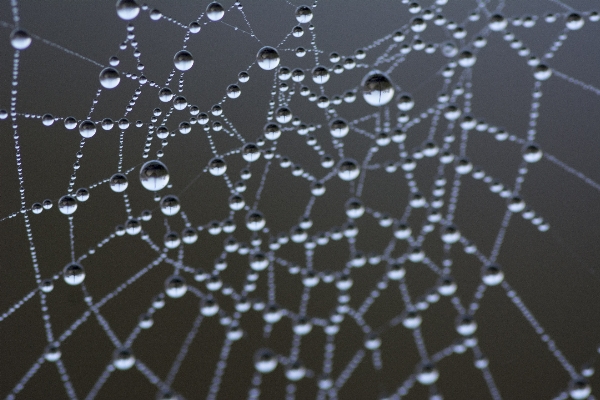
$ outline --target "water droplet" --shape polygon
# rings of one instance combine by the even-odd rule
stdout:
[[[219,309],[219,305],[217,304],[215,299],[211,296],[206,296],[201,302],[200,310],[203,315],[206,316],[213,316],[218,313]]]
[[[112,119],[108,118],[104,118],[101,123],[102,128],[107,131],[112,129],[114,127],[114,123]]]
[[[140,315],[138,322],[139,327],[143,329],[148,329],[152,326],[154,322],[152,318],[152,314],[147,313]]]
[[[586,379],[580,378],[572,381],[569,386],[569,394],[572,399],[579,400],[587,399],[590,395],[592,391],[591,387]]]
[[[94,136],[96,132],[96,128],[94,122],[93,122],[89,120],[85,120],[80,123],[79,127],[79,131],[82,137],[85,138],[90,138]],[[65,119],[65,126],[69,129],[74,129],[74,125],[73,128],[70,127],[72,122],[70,120],[69,122],[69,126],[67,126],[67,122]],[[76,120],[75,123],[76,125]]]
[[[23,50],[29,47],[32,41],[30,35],[24,29],[17,28],[11,32],[10,36],[10,40],[11,44],[15,49],[19,50]]]
[[[458,49],[455,43],[451,41],[447,41],[441,45],[441,49],[442,53],[445,57],[452,58],[457,55],[459,50]]]
[[[277,140],[281,135],[281,130],[278,124],[270,123],[264,127],[264,134],[267,139],[272,140]]]
[[[472,316],[468,315],[462,315],[457,318],[456,323],[456,329],[459,334],[465,336],[469,336],[473,334],[477,329],[477,325],[475,321]]]
[[[170,88],[166,87],[165,87],[159,90],[159,97],[160,101],[165,102],[170,102],[172,99],[174,95]]]
[[[256,57],[259,67],[265,70],[273,70],[278,66],[280,62],[280,58],[277,50],[269,46],[265,46],[259,50]]]
[[[221,4],[217,2],[212,2],[207,6],[206,11],[207,17],[212,21],[218,21],[222,19],[224,15],[224,10]]]
[[[465,68],[469,68],[473,66],[474,65],[476,61],[476,57],[472,52],[468,51],[463,51],[460,55],[458,60],[458,64],[463,67]]]
[[[196,33],[200,32],[201,28],[201,25],[197,22],[199,21],[193,21],[189,24],[188,28],[190,32],[195,34]]]
[[[303,28],[300,26],[295,26],[292,30],[292,35],[295,37],[302,37],[304,33],[304,32]]]
[[[246,225],[249,230],[254,231],[258,231],[264,228],[266,221],[263,215],[260,211],[251,211],[247,214],[246,219]]]
[[[140,181],[144,188],[151,191],[158,191],[166,187],[168,183],[170,178],[168,170],[166,166],[161,162],[156,160],[152,160],[145,163],[140,170]]]
[[[74,213],[76,211],[77,207],[77,202],[75,198],[70,195],[65,195],[60,198],[58,202],[58,208],[61,213],[65,215],[70,215]]]
[[[170,232],[165,235],[163,240],[166,248],[172,249],[176,248],[181,244],[181,240],[178,233],[176,232]]]
[[[394,87],[389,77],[380,71],[373,71],[366,75],[363,80],[361,86],[362,84],[363,97],[367,103],[373,106],[381,106],[390,102],[394,95]]]
[[[173,195],[167,195],[162,198],[160,202],[160,206],[161,210],[164,215],[170,216],[174,215],[178,213],[180,209],[180,202],[178,197]]]
[[[583,17],[579,14],[575,13],[572,13],[566,17],[566,27],[570,30],[577,30],[581,29],[584,25],[585,21]]]
[[[115,173],[117,174],[112,175],[109,182],[110,187],[112,191],[117,192],[122,192],[126,190],[128,186],[128,182],[127,178],[124,174],[120,173]]]
[[[351,159],[344,159],[339,162],[338,167],[338,175],[342,180],[349,181],[356,179],[360,175],[360,170],[358,164],[355,160]]]
[[[275,117],[278,123],[284,124],[287,123],[291,121],[293,116],[291,111],[289,108],[285,107],[281,107],[279,108],[278,108],[275,114]]]
[[[79,188],[76,193],[76,197],[79,202],[84,202],[88,200],[90,196],[89,190],[85,188]]]
[[[301,379],[305,376],[306,372],[305,368],[300,361],[294,361],[292,364],[287,367],[285,372],[286,378],[290,380],[291,381],[297,381]]]
[[[330,132],[332,136],[336,138],[340,138],[344,137],[348,134],[349,130],[349,127],[346,121],[342,119],[336,119],[331,122],[330,127]]]
[[[135,363],[135,358],[131,350],[126,348],[122,348],[115,351],[113,357],[113,363],[114,367],[120,370],[126,370],[131,368]]]
[[[319,84],[323,84],[327,82],[329,80],[330,76],[329,72],[327,68],[323,66],[316,66],[312,71],[312,78],[315,83]]]
[[[176,68],[180,71],[186,71],[190,69],[194,64],[194,60],[192,54],[186,50],[179,50],[175,55],[173,59],[174,64]]]
[[[299,23],[307,23],[311,21],[313,17],[312,9],[308,6],[305,5],[298,7],[295,12],[295,14],[296,18]]]
[[[61,353],[59,345],[59,343],[52,343],[47,346],[45,350],[44,355],[45,359],[50,362],[54,362],[58,361],[61,357]]]
[[[179,298],[183,296],[187,291],[187,286],[184,278],[177,275],[173,275],[168,278],[165,282],[165,292],[169,297],[174,298]]]
[[[85,277],[85,272],[83,268],[80,264],[74,262],[69,264],[64,267],[63,272],[63,278],[66,283],[70,285],[76,285],[80,284],[84,281]]]
[[[534,163],[538,161],[542,158],[543,154],[542,150],[540,148],[537,144],[533,143],[527,143],[523,148],[522,153],[523,151],[523,158],[526,162],[530,163]]]
[[[424,19],[420,17],[417,17],[412,19],[411,24],[411,30],[414,32],[418,33],[422,32],[426,29],[427,25],[427,24]]]
[[[552,70],[546,65],[544,64],[540,64],[535,67],[534,71],[534,75],[535,79],[542,81],[546,80],[550,78],[552,74]]]
[[[406,270],[402,264],[400,263],[395,262],[388,265],[387,275],[390,279],[395,280],[399,280],[403,279],[406,274]]]
[[[507,27],[508,23],[507,19],[503,16],[499,14],[494,14],[490,19],[488,24],[489,28],[493,31],[501,31],[505,29]]]
[[[115,69],[111,67],[107,67],[102,70],[99,76],[100,82],[103,87],[108,89],[112,89],[118,86],[120,82],[120,77],[119,72]]]
[[[498,265],[494,264],[490,264],[483,267],[481,272],[482,280],[486,285],[490,286],[494,286],[499,284],[504,280],[504,275],[501,269]]]
[[[137,17],[140,11],[140,7],[135,0],[118,0],[116,4],[117,13],[120,18],[124,20],[131,20]]]
[[[252,143],[248,143],[243,146],[242,151],[242,156],[246,161],[251,162],[257,161],[260,157],[261,153],[259,148],[256,144]],[[213,175],[215,175],[214,172]]]
[[[238,98],[241,94],[241,90],[239,86],[234,84],[232,84],[227,87],[226,92],[228,97],[233,99]]]
[[[439,373],[433,364],[428,362],[424,362],[421,366],[418,367],[417,374],[417,379],[421,384],[426,385],[430,385],[437,381],[439,377]]]
[[[277,367],[278,361],[276,355],[269,349],[261,349],[255,353],[255,358],[254,363],[256,368],[258,372],[263,373],[268,373],[273,371]]]
[[[220,158],[214,158],[210,160],[208,167],[210,173],[215,176],[220,176],[224,174],[226,172],[227,166],[224,160]]]
[[[44,114],[42,117],[42,122],[44,126],[49,126],[53,125],[54,121],[55,121],[53,116],[50,114]]]

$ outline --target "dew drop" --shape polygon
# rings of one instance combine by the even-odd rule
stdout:
[[[242,151],[242,155],[245,161],[252,162],[259,160],[261,154],[260,150],[256,144],[252,143],[248,143],[243,146]]]
[[[311,21],[313,17],[312,9],[308,6],[305,5],[298,7],[295,12],[295,14],[296,18],[299,23],[307,23]]]
[[[363,97],[367,103],[373,106],[381,106],[390,102],[394,95],[394,87],[389,77],[385,74],[379,71],[372,71],[363,78],[362,87]]]
[[[23,50],[29,47],[32,41],[30,35],[24,29],[17,28],[11,32],[10,36],[10,40],[11,44],[15,49],[19,50]]]
[[[212,2],[207,6],[206,13],[208,18],[212,21],[218,21],[222,19],[224,15],[224,10],[221,4],[217,2]]]
[[[113,363],[114,367],[120,370],[127,370],[131,368],[135,363],[135,358],[131,350],[126,348],[122,348],[115,351],[113,357]]]
[[[131,20],[137,17],[140,11],[140,7],[135,0],[118,0],[116,4],[117,12],[118,16],[124,20]]]
[[[543,156],[543,152],[542,151],[538,145],[534,143],[527,143],[523,148],[522,153],[523,151],[523,158],[526,162],[530,163],[534,163],[539,161]]]
[[[65,215],[70,215],[74,213],[76,211],[77,207],[77,202],[75,198],[70,195],[65,195],[60,198],[58,202],[58,208],[61,213]]]
[[[358,164],[355,160],[351,159],[342,159],[338,165],[338,175],[342,180],[349,181],[356,179],[360,175],[360,170]]]
[[[342,119],[334,119],[330,124],[330,132],[332,136],[336,138],[340,138],[344,137],[348,134],[349,130],[349,127],[346,121]]]
[[[93,122],[89,120],[85,120],[80,123],[79,127],[79,131],[80,133],[83,138],[90,138],[94,136],[96,132],[96,128],[94,122]],[[67,129],[71,129],[75,128],[70,128],[71,124],[71,121],[69,121],[69,126],[67,126],[67,122],[65,119],[65,125]]]
[[[186,50],[179,50],[175,55],[173,59],[174,64],[176,68],[180,71],[186,71],[190,69],[194,64],[194,60],[192,54]]]
[[[112,175],[110,179],[109,183],[111,190],[118,193],[126,190],[128,186],[128,182],[127,178],[124,174],[120,173],[115,173],[117,174]]]
[[[99,79],[101,84],[104,88],[111,89],[117,87],[120,82],[120,77],[119,72],[115,69],[111,67],[107,67],[102,70],[99,75]]]
[[[265,70],[273,70],[278,66],[280,62],[280,58],[277,50],[269,46],[265,46],[259,50],[256,57],[259,67]]]
[[[536,80],[542,81],[546,80],[550,78],[552,74],[552,70],[546,65],[544,64],[540,64],[535,67],[534,72],[534,76]]]
[[[183,296],[187,291],[187,286],[184,278],[178,275],[173,275],[168,278],[165,282],[165,292],[169,297],[174,298],[179,298]]]
[[[504,274],[499,266],[495,264],[491,264],[483,267],[481,272],[482,280],[486,285],[490,286],[494,286],[500,284],[504,278]]]
[[[180,209],[180,202],[178,197],[173,195],[168,195],[161,198],[160,204],[161,212],[165,215],[170,216],[174,215],[178,213]]]
[[[90,196],[89,190],[85,188],[79,188],[76,193],[76,197],[79,202],[84,202],[88,200]]]
[[[66,283],[70,285],[76,285],[80,284],[84,281],[85,277],[85,272],[83,268],[80,264],[74,262],[66,265],[63,270],[63,278]]]
[[[161,162],[157,160],[153,160],[145,163],[140,170],[139,177],[140,175],[140,181],[144,188],[151,191],[158,191],[166,187],[168,183],[170,178],[168,170],[166,166]]]
[[[255,358],[254,363],[256,370],[261,373],[268,373],[273,371],[277,366],[278,362],[277,358],[273,352],[269,349],[261,349],[255,354]]]
[[[208,165],[209,172],[214,176],[220,176],[224,174],[226,172],[227,166],[224,160],[220,158],[214,158],[212,159],[211,159]]]

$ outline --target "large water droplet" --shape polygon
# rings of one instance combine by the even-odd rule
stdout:
[[[113,358],[113,363],[114,367],[120,370],[126,370],[131,368],[135,363],[135,358],[131,350],[124,348],[115,351]]]
[[[226,172],[227,166],[224,160],[220,158],[214,158],[210,160],[208,167],[210,173],[215,176],[219,176],[222,175]]]
[[[11,44],[15,49],[20,50],[24,50],[30,46],[32,40],[29,34],[25,30],[17,28],[11,32],[10,36],[10,40]]]
[[[526,144],[523,148],[522,153],[523,151],[523,158],[526,162],[530,163],[534,163],[538,161],[542,158],[543,154],[542,150],[540,148],[537,144],[531,142]]]
[[[124,174],[120,173],[115,173],[117,174],[112,175],[109,182],[110,187],[112,191],[117,192],[121,192],[125,191],[128,185],[128,181],[126,176]]]
[[[178,275],[174,275],[170,277],[165,281],[165,292],[169,297],[174,298],[180,298],[185,294],[187,290],[187,286],[184,278]]]
[[[120,18],[124,20],[131,20],[137,17],[140,11],[140,7],[135,0],[118,0],[116,4],[117,13]]]
[[[274,69],[278,66],[280,62],[280,58],[277,50],[269,46],[265,46],[259,50],[256,57],[259,67],[265,70],[270,70]]]
[[[340,138],[344,137],[348,134],[349,130],[349,127],[346,121],[342,119],[337,119],[333,121],[332,121],[330,125],[330,132],[332,136],[336,138]]]
[[[58,204],[58,208],[61,213],[65,215],[70,215],[74,213],[76,211],[77,207],[77,202],[75,198],[73,196],[69,195],[65,195],[60,198]]]
[[[64,267],[63,272],[63,278],[66,283],[70,285],[77,285],[83,282],[85,278],[85,272],[83,268],[80,264],[74,262],[69,264]]]
[[[120,76],[118,71],[113,68],[109,67],[102,70],[99,76],[100,82],[103,87],[109,89],[115,88],[119,84],[120,80]]]
[[[168,183],[170,178],[168,170],[166,166],[161,162],[156,160],[152,160],[145,163],[140,170],[140,181],[143,186],[148,190],[154,191],[158,191],[166,187]]]
[[[307,23],[311,21],[313,17],[312,9],[308,6],[305,5],[298,7],[295,12],[295,14],[296,18],[299,23]]]
[[[360,170],[358,164],[355,160],[351,159],[344,159],[339,162],[338,168],[338,175],[342,180],[349,181],[356,179],[360,175]]]
[[[275,355],[270,349],[260,349],[255,355],[255,367],[259,373],[268,373],[273,371],[276,367],[278,363],[277,357]]]
[[[192,54],[186,50],[179,50],[175,55],[173,59],[176,68],[181,71],[186,71],[190,69],[193,65],[194,61]]]
[[[208,18],[212,21],[217,21],[221,20],[224,15],[224,10],[221,4],[217,2],[212,2],[207,6],[206,13]]]
[[[379,71],[373,71],[364,77],[362,84],[363,97],[367,103],[373,106],[381,106],[390,102],[395,93],[393,85],[389,77],[385,74]]]
[[[161,199],[160,206],[161,210],[165,215],[170,216],[177,214],[180,209],[180,202],[177,196],[171,195],[167,195]]]
[[[96,132],[96,128],[94,122],[93,122],[89,120],[85,120],[80,123],[79,127],[79,131],[82,137],[86,138],[90,138],[94,136]],[[67,121],[65,119],[65,125],[68,129],[72,129],[75,127],[71,128],[70,126],[72,125],[70,120],[68,125],[67,126]]]

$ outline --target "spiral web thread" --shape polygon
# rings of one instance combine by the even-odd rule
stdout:
[[[117,370],[133,367],[146,377],[163,398],[193,395],[171,387],[205,318],[219,318],[227,333],[215,368],[207,398],[217,398],[228,358],[237,345],[236,330],[245,326],[241,320],[245,312],[262,314],[265,307],[276,302],[275,269],[286,269],[305,285],[298,312],[284,308],[277,310],[282,317],[296,321],[290,353],[273,356],[286,369],[288,398],[303,397],[297,392],[296,379],[311,380],[319,387],[317,398],[336,398],[355,370],[370,357],[376,370],[383,368],[378,339],[384,331],[401,324],[411,329],[421,360],[414,372],[392,391],[389,398],[398,399],[409,393],[414,384],[429,385],[432,399],[443,396],[437,392],[435,363],[470,348],[493,399],[500,399],[502,388],[497,387],[492,374],[494,359],[488,360],[478,344],[475,317],[481,301],[489,287],[497,284],[527,321],[568,376],[563,391],[555,398],[594,398],[585,379],[592,374],[571,364],[510,284],[510,271],[503,280],[484,277],[470,299],[458,296],[452,279],[452,247],[461,247],[484,266],[494,265],[502,249],[505,233],[518,213],[537,227],[540,236],[550,229],[551,216],[543,217],[527,207],[519,192],[527,182],[528,163],[539,155],[599,191],[600,185],[576,169],[543,150],[543,137],[537,138],[536,123],[542,109],[540,101],[546,79],[564,79],[575,89],[600,95],[600,89],[552,68],[552,59],[572,31],[586,28],[600,18],[592,11],[578,12],[559,0],[550,1],[563,10],[551,15],[506,16],[505,20],[494,16],[501,13],[506,3],[478,0],[460,25],[441,18],[448,6],[444,0],[431,3],[429,8],[403,2],[418,20],[407,21],[406,24],[392,28],[391,33],[363,47],[373,64],[363,63],[360,51],[338,69],[364,69],[365,73],[375,69],[393,77],[404,61],[417,52],[443,52],[444,42],[427,42],[428,30],[445,29],[446,36],[462,45],[440,66],[441,91],[449,95],[422,109],[422,113],[397,111],[392,102],[361,116],[343,114],[343,103],[363,100],[361,88],[353,81],[344,96],[335,98],[329,92],[327,83],[319,84],[312,80],[310,68],[304,82],[291,83],[286,91],[280,90],[282,81],[275,73],[267,122],[273,122],[277,108],[287,107],[292,99],[321,104],[314,112],[324,113],[329,122],[345,117],[349,130],[347,137],[331,137],[328,126],[306,125],[302,121],[281,123],[282,137],[258,144],[266,164],[248,162],[247,168],[260,180],[253,204],[243,206],[217,225],[188,220],[184,201],[178,214],[168,215],[164,222],[167,233],[171,232],[169,220],[184,219],[189,241],[193,241],[195,228],[201,242],[202,235],[236,233],[238,238],[247,237],[252,246],[226,240],[221,257],[226,263],[229,253],[249,254],[255,263],[261,263],[260,251],[269,262],[266,268],[255,265],[256,275],[268,280],[268,297],[246,304],[245,299],[253,293],[258,278],[251,273],[239,292],[226,283],[213,291],[234,299],[235,309],[222,309],[213,317],[206,303],[211,291],[200,284],[209,276],[187,264],[183,248],[194,244],[179,243],[176,234],[169,239],[171,247],[142,230],[138,234],[129,222],[135,220],[144,224],[156,223],[160,211],[148,223],[144,215],[136,217],[126,189],[122,194],[129,219],[128,226],[99,239],[98,244],[83,254],[75,254],[74,214],[69,212],[71,261],[84,264],[111,241],[118,241],[123,234],[135,233],[156,256],[150,264],[139,266],[137,272],[107,295],[95,300],[84,282],[79,284],[87,310],[63,332],[56,332],[51,323],[52,309],[47,305],[52,292],[41,289],[44,284],[40,271],[32,226],[36,224],[34,213],[58,212],[51,202],[27,207],[22,167],[19,120],[26,118],[44,120],[45,124],[62,123],[63,117],[37,115],[18,108],[21,51],[14,50],[10,109],[0,115],[5,133],[12,123],[22,208],[1,219],[24,219],[37,286],[0,315],[0,324],[10,323],[10,318],[28,301],[39,298],[43,315],[47,344],[69,351],[61,346],[88,319],[96,319],[122,359],[111,360],[88,393],[76,393],[65,363],[47,351],[36,359],[6,398],[15,398],[35,376],[42,363],[55,362],[67,397],[93,399]],[[142,322],[126,338],[120,338],[112,330],[101,308],[158,265],[170,265],[175,270],[166,276],[166,292],[149,298],[148,316],[162,308],[169,308],[183,295],[199,297],[203,306],[173,362],[168,376],[159,378],[141,357],[130,358],[126,350],[135,350],[136,338],[143,331]],[[371,145],[356,165],[361,173],[349,182],[350,197],[357,200],[346,206],[348,218],[343,228],[333,228],[315,237],[310,229],[312,208],[319,207],[319,189],[314,187],[299,226],[291,227],[290,233],[277,236],[269,231],[269,218],[276,218],[264,210],[267,223],[265,228],[246,230],[246,226],[235,227],[234,215],[260,209],[262,189],[269,184],[268,171],[291,166],[293,179],[325,184],[343,174],[344,145],[358,134],[370,139]],[[532,92],[527,135],[508,133],[471,115],[472,63],[491,35],[500,35],[529,64],[536,79]],[[477,239],[462,236],[453,224],[462,181],[477,178],[490,186],[490,190],[507,199],[508,206],[497,233],[491,254],[483,254],[477,248]],[[503,186],[493,177],[470,164],[468,138],[488,131],[496,140],[513,142],[516,153],[539,139],[541,149],[531,146],[519,166],[508,166],[518,172],[513,185]],[[247,140],[225,115],[236,95],[214,99],[226,111],[218,117],[206,109],[211,124],[189,115],[184,122],[203,127],[193,128],[193,135],[204,135],[214,156],[225,160],[240,158]],[[369,207],[368,198],[362,198],[366,174],[403,173],[412,195],[403,215],[389,215]],[[435,353],[429,353],[419,323],[438,301],[450,301],[459,318],[456,329],[463,338]],[[311,165],[306,171],[277,151],[277,143],[286,140],[286,135],[306,135],[315,132],[309,146],[321,157],[327,153],[318,142],[331,142],[335,153],[329,166]],[[359,348],[337,376],[332,375],[337,331],[341,319],[350,319],[366,334],[365,348]],[[348,306],[354,268],[369,268],[371,264],[388,263],[388,269],[358,308]],[[518,34],[509,33],[509,27],[534,29],[546,23],[564,24],[548,51],[536,59]],[[393,312],[384,328],[371,327],[363,318],[383,291],[397,289],[405,307],[403,312]],[[356,248],[357,237],[367,232],[357,230],[355,220],[374,217],[383,229],[368,235],[389,235],[391,225],[394,230],[383,252],[366,256]],[[333,240],[348,241],[350,260],[336,275],[313,264],[314,254]],[[313,284],[309,282],[321,279],[318,285],[328,285],[340,294],[331,319],[306,314]],[[421,263],[441,278],[435,286],[428,288],[420,300],[415,300],[404,277],[404,264]],[[321,367],[308,363],[308,356],[303,357],[300,345],[310,330],[324,329],[327,337]],[[197,18],[201,27],[211,23],[227,24],[229,13],[241,13],[246,25],[234,27],[237,34],[256,38],[257,51],[263,44],[254,34],[251,23],[238,3],[224,9],[224,17],[212,22],[204,12]],[[437,177],[430,192],[420,192],[416,174],[420,160],[429,157],[438,160]],[[323,59],[324,50],[317,46],[318,26],[309,26],[309,21],[298,24],[310,35],[312,47],[306,50],[314,65],[327,65],[333,78],[339,71]],[[120,135],[118,171],[128,177],[130,186],[135,185],[142,160],[126,160],[122,155],[128,127]],[[189,33],[189,25],[142,5],[138,19],[167,20],[187,31],[181,47],[201,36]],[[438,266],[421,248],[428,236],[442,229],[443,262]],[[411,151],[405,147],[402,135],[429,123],[429,134],[423,138],[423,148]],[[139,81],[139,90],[155,93],[162,87],[151,78],[121,71],[120,78]],[[59,51],[103,68],[108,66],[29,32],[29,36]],[[151,146],[161,142],[156,136],[157,122],[142,121],[142,127],[149,132],[143,158],[151,158]],[[371,162],[381,148],[397,145],[399,158],[388,164]],[[76,117],[77,126],[86,119],[98,126],[98,136],[102,119],[94,115],[96,104],[102,102],[100,86],[88,115]],[[302,245],[306,260],[301,268],[286,258],[286,247]],[[295,40],[291,32],[276,47],[284,63],[294,63],[289,54],[299,50],[284,47]],[[263,373],[257,370],[248,386],[247,398],[259,398]],[[404,224],[417,207],[432,210],[420,225],[411,222],[410,232]],[[180,93],[187,83],[174,68],[165,84]],[[4,28],[19,28],[19,2],[11,0],[12,22],[0,21]],[[123,46],[136,50],[135,20],[126,22],[128,37]],[[241,142],[237,148],[220,146],[218,136],[224,132]],[[232,196],[242,190],[232,183],[230,170],[221,175]],[[265,321],[263,332],[246,332],[248,335],[263,335],[267,341],[276,322]],[[66,290],[61,270],[52,277],[54,291]],[[409,251],[392,258],[392,254],[400,241],[408,241]],[[67,194],[74,196],[79,160],[69,182]],[[92,197],[96,188],[111,181],[110,177],[88,185]],[[185,125],[170,131],[184,141]],[[134,94],[123,118],[134,108],[139,93]],[[99,138],[81,139],[80,151],[87,158],[85,143]],[[254,61],[245,69],[254,73],[267,73],[258,69]],[[164,121],[175,112],[173,106],[157,119]],[[469,25],[488,20],[476,34]],[[163,140],[157,159],[169,150]],[[375,121],[375,129],[361,128],[365,122]],[[284,8],[291,13],[298,6],[287,2]],[[419,22],[429,25],[421,36]],[[87,280],[94,279],[94,270],[87,271]],[[310,6],[317,15],[319,8],[316,2]],[[213,277],[226,267],[214,268]],[[137,55],[137,63],[143,60],[143,54]],[[210,174],[208,165],[201,174]]]

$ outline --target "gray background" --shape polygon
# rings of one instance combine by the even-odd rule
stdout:
[[[576,369],[595,358],[600,326],[599,223],[598,191],[544,158],[530,167],[521,195],[552,227],[545,234],[517,215],[512,218],[498,260],[512,286]],[[476,315],[479,342],[503,399],[551,398],[567,388],[570,378],[500,287],[489,288]],[[19,7],[24,29],[107,66],[110,55],[121,57],[120,71],[136,72],[131,50],[119,51],[118,44],[125,39],[125,22],[117,18],[113,1],[21,1]],[[99,67],[36,40],[20,56],[18,112],[85,119],[98,87]],[[598,96],[555,76],[543,84],[537,140],[544,150],[598,182]],[[533,84],[531,69],[497,33],[490,36],[473,69],[473,114],[522,138],[526,131]],[[223,98],[226,88],[252,63],[261,43],[223,23],[210,23],[188,42],[196,64],[186,75],[183,94],[204,112]],[[327,53],[349,54],[402,27],[412,17],[400,1],[320,1],[313,20],[322,62],[328,66]],[[27,204],[48,198],[56,201],[66,192],[80,138],[77,130],[67,131],[60,120],[50,127],[22,115],[18,117]],[[163,160],[170,170],[173,187],[163,192],[176,193],[194,226],[226,218],[228,190],[222,179],[201,173],[211,156],[204,131],[196,124],[189,135],[171,138]],[[340,398],[373,398],[393,391],[412,373],[420,359],[409,331],[400,326],[382,332],[383,370],[374,370],[369,352],[339,394]],[[38,294],[0,324],[0,394],[8,394],[46,347]],[[198,299],[189,293],[156,312],[154,327],[142,332],[132,347],[136,356],[164,379],[198,312]],[[140,236],[126,236],[110,242],[83,262],[87,273],[85,284],[96,302],[157,257]],[[253,351],[265,345],[286,356],[292,340],[291,319],[284,317],[268,341],[260,339],[263,323],[260,313],[250,311],[241,319],[246,336],[233,346],[218,398],[244,398],[251,384]],[[20,215],[0,222],[0,312],[4,312],[36,286],[23,219]],[[489,191],[484,183],[464,176],[455,221],[465,236],[473,240],[483,254],[489,255],[505,211],[505,201]],[[84,398],[109,361],[114,348],[94,318],[89,318],[61,347],[63,360],[79,397]],[[298,222],[310,197],[309,184],[273,162],[259,206],[272,233],[287,231]],[[218,318],[205,318],[172,387],[186,398],[205,398],[224,337]],[[93,247],[127,219],[122,198],[105,184],[91,191],[90,201],[80,204],[75,216],[75,249],[77,257]],[[152,21],[144,10],[134,21],[146,75],[163,86],[186,31],[165,20]],[[100,309],[121,341],[126,338],[174,268],[162,263]],[[268,108],[273,74],[253,67],[239,99],[224,102],[225,115],[249,142],[260,136]],[[53,277],[70,260],[68,219],[55,208],[30,217],[42,278]],[[598,88],[599,25],[588,20],[582,30],[569,32],[567,40],[550,63],[553,68]],[[436,73],[447,60],[438,51],[432,56],[413,51],[392,74],[393,81],[416,99],[413,115],[432,106],[443,81]],[[470,132],[468,154],[473,163],[508,185],[512,185],[521,160],[519,144],[494,141],[492,134]],[[490,398],[481,372],[473,367],[473,353],[469,351],[440,361],[439,391],[446,399]],[[159,245],[165,232],[162,214],[136,178],[147,130],[131,126],[125,133],[124,168],[135,167],[128,190],[134,214],[153,209],[153,219],[142,226]],[[86,187],[110,177],[118,168],[119,130],[101,131],[86,143],[75,187]],[[294,7],[283,1],[244,1],[247,18],[262,44],[276,46],[295,24]],[[401,171],[391,174],[379,170],[367,175],[363,203],[399,218],[405,210],[409,191]],[[14,145],[10,120],[0,121],[0,218],[20,209]],[[456,312],[446,297],[423,313],[422,332],[431,355],[459,338],[453,327]],[[47,298],[54,334],[58,336],[87,309],[80,288],[67,286],[60,278]],[[336,178],[327,183],[327,193],[314,205],[312,234],[346,222],[343,207],[350,186]],[[135,368],[113,373],[96,398],[152,398],[158,391]],[[456,245],[452,247],[453,275],[459,284],[458,295],[467,306],[479,282],[480,262]],[[65,392],[55,366],[45,362],[17,398],[65,398]],[[117,89],[103,90],[92,119],[121,118],[137,84],[123,77]],[[533,29],[508,26],[535,54],[542,55],[564,28],[564,16],[552,25],[539,20]],[[337,377],[362,343],[364,336],[352,319],[346,316],[336,340],[333,376]],[[227,235],[211,236],[201,231],[199,242],[186,248],[184,264],[210,270]],[[325,175],[316,155],[295,132],[285,132],[277,149],[319,177]],[[364,318],[375,329],[405,310],[397,289],[392,283]],[[380,228],[370,215],[360,218],[357,247],[366,253],[383,250],[392,236],[391,228]],[[3,26],[4,41],[0,44],[0,108],[9,109],[13,51],[7,38],[12,28]],[[385,263],[353,270],[352,307],[358,307],[385,269]],[[278,304],[297,311],[302,290],[300,279],[279,268],[276,274]],[[147,3],[185,25],[202,13],[208,2],[180,1]],[[315,269],[341,270],[350,253],[344,240],[316,249]],[[300,359],[319,374],[326,335],[317,326],[302,342]],[[337,291],[332,284],[320,284],[312,292],[307,314],[325,319],[334,306]],[[407,284],[414,299],[434,287],[437,277],[420,264],[407,264]],[[508,16],[539,15],[566,10],[551,1],[508,2],[504,14]],[[357,88],[367,69],[358,69],[333,76],[325,86],[329,95]],[[148,121],[153,107],[161,107],[154,88],[145,87],[128,119]],[[290,105],[295,115],[310,123],[327,125],[322,110],[297,95]],[[262,380],[262,398],[283,399],[286,383],[282,366]],[[246,256],[232,255],[223,279],[239,290],[248,269]],[[416,174],[419,187],[428,192],[435,175],[435,160],[422,160]],[[346,153],[361,161],[370,142],[352,133],[345,139]],[[451,1],[443,15],[462,23],[475,1]],[[355,104],[339,106],[339,113],[349,120],[374,112],[359,96]],[[309,69],[315,65],[311,53],[299,59],[290,51],[281,51],[283,66]],[[443,256],[436,229],[425,241],[426,254],[439,266]],[[265,161],[256,162],[244,197],[251,205]],[[314,378],[298,382],[297,399],[314,398],[317,391]],[[427,133],[427,122],[409,131],[408,150],[420,145]],[[305,261],[300,245],[289,245],[277,254],[302,265]],[[234,182],[245,164],[239,155],[228,158],[228,171]],[[431,24],[422,36],[427,42],[445,41],[443,30]],[[239,11],[228,11],[222,22],[248,30]],[[240,145],[222,134],[215,140],[221,153]],[[389,146],[376,155],[374,163],[398,158],[397,150]],[[311,46],[308,30],[302,38],[291,38],[281,47]],[[236,214],[238,241],[249,241],[241,212]],[[9,1],[0,1],[0,20],[12,24]],[[313,134],[333,154],[327,129],[322,127]],[[586,12],[598,4],[594,1],[568,1],[572,7]],[[427,398],[428,389],[416,383],[407,398]],[[254,298],[266,296],[266,276],[262,274]],[[168,122],[171,130],[188,114],[179,110]],[[372,64],[387,43],[367,53],[366,63]],[[485,25],[485,19],[467,26],[469,38]],[[425,210],[412,215],[413,230],[423,222]],[[169,224],[178,232],[184,227],[180,217],[170,217]],[[233,303],[217,295],[221,307],[231,310]],[[402,243],[393,254],[398,257],[406,250]],[[206,290],[187,273],[188,282]],[[307,79],[305,83],[317,92],[319,88]],[[600,386],[597,376],[591,378],[592,386]],[[435,138],[441,144],[441,127]]]

